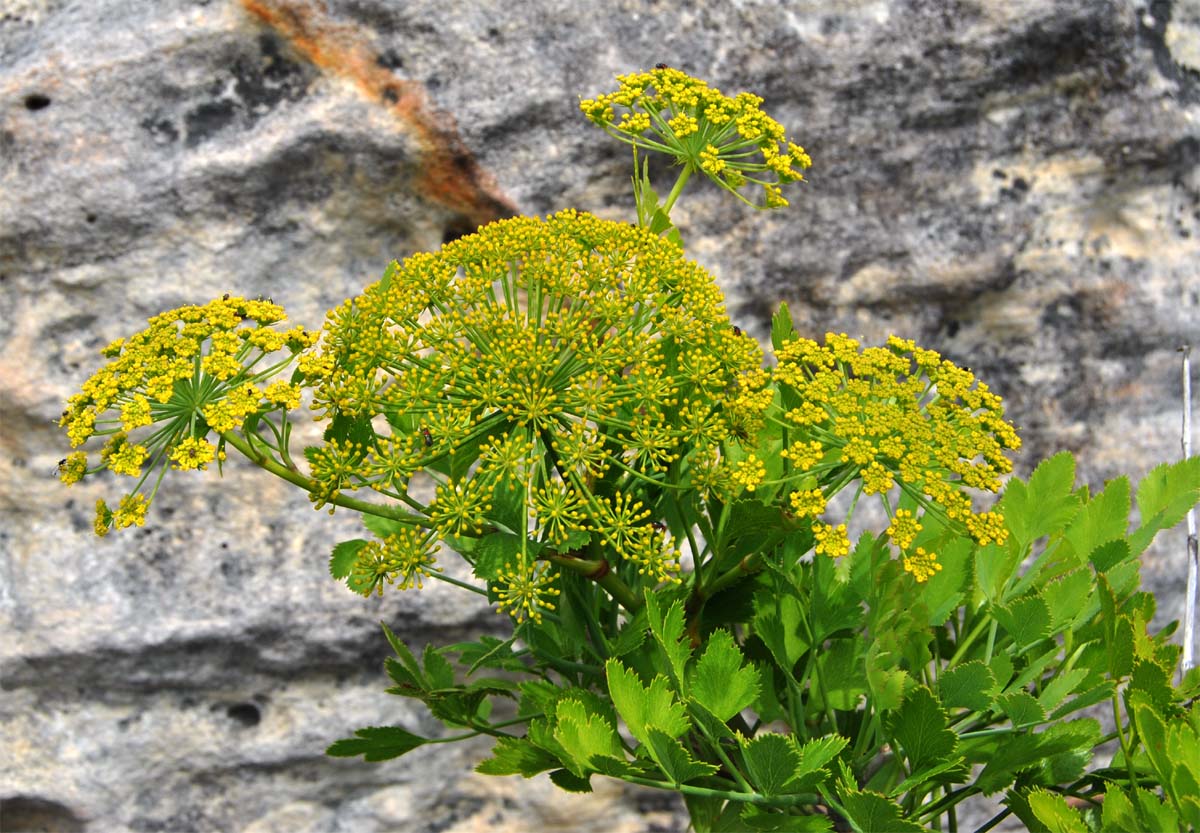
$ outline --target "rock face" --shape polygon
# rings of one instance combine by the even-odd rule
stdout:
[[[67,445],[54,424],[63,401],[98,364],[97,349],[160,310],[229,293],[271,296],[306,326],[380,274],[388,260],[434,247],[496,217],[576,206],[617,220],[631,217],[627,153],[578,116],[577,97],[609,89],[612,75],[667,61],[732,92],[752,90],[815,158],[811,181],[787,211],[761,216],[700,185],[675,213],[692,253],[718,276],[737,324],[764,337],[776,302],[787,300],[802,331],[845,331],[875,341],[894,331],[970,366],[1004,396],[1027,442],[1024,465],[1060,447],[1076,451],[1091,482],[1179,456],[1179,344],[1200,339],[1200,5],[1194,0],[908,0],[761,4],[626,2],[610,9],[542,0],[522,4],[288,0],[10,0],[0,11],[0,620],[0,829],[93,830],[642,830],[683,828],[681,809],[660,794],[609,790],[607,803],[556,793],[546,782],[467,775],[486,744],[375,765],[324,758],[324,745],[361,725],[390,723],[433,732],[430,718],[383,694],[381,618],[411,641],[447,643],[499,624],[492,612],[442,587],[365,602],[329,580],[324,567],[330,545],[355,533],[354,517],[314,515],[302,495],[236,464],[222,478],[176,476],[156,500],[146,528],[100,540],[91,536],[91,506],[107,484],[62,488],[52,474]],[[1144,572],[1165,620],[1182,616],[1182,533],[1173,533],[1149,553]]]

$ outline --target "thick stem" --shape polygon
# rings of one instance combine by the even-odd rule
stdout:
[[[220,435],[228,445],[232,446],[252,462],[267,471],[311,493],[316,493],[320,490],[317,482],[283,465],[257,450],[245,437],[232,431],[228,431]],[[326,503],[360,512],[427,528],[429,527],[428,519],[393,507],[359,500],[339,494],[326,499]]]
[[[664,214],[669,215],[671,210],[681,193],[692,173],[691,166],[685,165],[661,208]]]
[[[627,612],[636,613],[644,604],[618,575],[610,570],[604,559],[594,560],[577,558],[565,555],[549,555],[545,559],[561,568],[568,569],[594,581],[608,592]]]

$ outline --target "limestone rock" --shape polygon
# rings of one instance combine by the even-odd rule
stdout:
[[[218,478],[175,476],[156,500],[147,528],[99,541],[90,534],[91,504],[112,489],[88,484],[66,492],[52,476],[66,444],[54,424],[63,401],[97,364],[96,350],[163,309],[228,293],[270,296],[306,325],[377,277],[390,259],[436,246],[496,217],[574,206],[620,220],[630,216],[627,152],[578,116],[577,97],[611,88],[613,75],[667,61],[732,92],[754,90],[815,158],[810,181],[788,211],[762,216],[699,186],[676,211],[691,253],[719,277],[737,324],[761,337],[779,300],[815,335],[834,329],[875,341],[897,331],[968,365],[1005,397],[1027,441],[1024,465],[1060,447],[1075,450],[1092,482],[1178,457],[1178,345],[1200,335],[1200,129],[1196,0],[1142,4],[1126,0],[870,0],[760,4],[623,2],[605,14],[587,4],[259,0],[11,0],[0,8],[0,620],[0,823],[4,830],[517,830],[533,819],[553,830],[651,830],[682,826],[679,805],[605,785],[611,804],[559,794],[543,781],[485,779],[468,773],[487,747],[473,745],[378,766],[324,758],[323,747],[358,726],[388,722],[434,732],[430,718],[383,694],[381,618],[411,640],[445,643],[499,624],[486,608],[442,587],[364,602],[327,578],[330,545],[356,533],[353,517],[314,514],[301,495],[235,464]],[[1182,534],[1174,533],[1149,553],[1144,573],[1165,619],[1181,616]]]

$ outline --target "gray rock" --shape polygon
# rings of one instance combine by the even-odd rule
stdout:
[[[420,751],[392,765],[325,759],[324,745],[361,725],[393,723],[432,733],[429,717],[382,693],[380,618],[412,641],[446,643],[502,624],[487,608],[441,586],[364,602],[327,578],[328,549],[357,530],[354,517],[315,515],[297,492],[234,463],[224,476],[174,476],[156,500],[147,528],[97,541],[91,534],[91,506],[110,484],[62,488],[51,474],[66,445],[54,423],[64,400],[97,365],[96,350],[163,309],[228,293],[271,296],[305,325],[379,275],[386,263],[513,212],[547,213],[570,205],[622,220],[631,216],[626,152],[579,117],[577,98],[611,88],[612,75],[667,61],[728,91],[754,90],[815,158],[810,181],[786,212],[758,215],[700,184],[675,212],[691,252],[718,276],[737,324],[762,338],[776,303],[786,300],[804,331],[843,331],[875,341],[895,331],[970,366],[1004,396],[1027,442],[1022,467],[1061,447],[1077,452],[1087,481],[1144,471],[1179,454],[1179,344],[1198,340],[1200,227],[1200,17],[1195,0],[1144,4],[1114,0],[952,0],[699,4],[683,10],[660,3],[395,4],[368,0],[92,0],[10,0],[0,8],[0,567],[0,801],[3,830],[447,830],[500,829],[645,830],[683,825],[678,804],[608,783],[603,801],[561,795],[544,780],[486,779],[468,773],[487,745]],[[1144,577],[1159,597],[1160,621],[1181,616],[1182,532],[1170,533],[1147,556]]]

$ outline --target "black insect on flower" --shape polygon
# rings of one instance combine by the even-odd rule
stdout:
[[[735,335],[740,337],[742,335],[742,331],[740,327],[736,326],[733,326],[733,331]]]
[[[655,65],[655,69],[660,70],[665,70],[670,67],[665,63],[658,63]]]
[[[422,427],[421,431],[426,447],[431,447],[433,444],[433,439],[431,434],[428,428]]]
[[[65,468],[67,463],[67,459],[63,457],[56,465],[54,469],[53,474],[55,476],[61,475]]]

